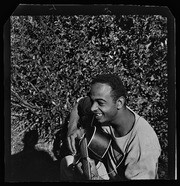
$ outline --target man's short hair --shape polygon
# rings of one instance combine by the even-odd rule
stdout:
[[[123,96],[126,100],[126,91],[124,86],[120,78],[117,74],[101,74],[97,76],[92,80],[92,84],[99,83],[104,83],[109,85],[112,89],[112,96],[114,101],[116,101],[119,97]]]

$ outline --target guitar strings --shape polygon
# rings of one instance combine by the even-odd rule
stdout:
[[[124,159],[125,157],[124,155],[122,159],[123,160],[121,160],[116,168],[116,170],[113,170],[108,173],[102,175],[98,175],[101,177],[105,176],[117,171],[117,169],[120,165]],[[100,167],[102,163],[102,162],[100,162],[101,164],[100,164],[98,168],[97,166],[97,171]]]

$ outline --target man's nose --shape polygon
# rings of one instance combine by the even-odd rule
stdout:
[[[97,110],[98,108],[96,103],[94,102],[91,107],[91,111],[93,112]]]

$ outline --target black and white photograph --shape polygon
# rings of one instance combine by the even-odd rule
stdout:
[[[9,57],[5,57],[7,63],[5,67],[6,71],[5,80],[5,108],[9,113],[9,119],[5,119],[5,170],[5,182],[117,182],[131,180],[163,180],[176,179],[177,168],[176,141],[175,98],[175,39],[175,20],[168,7],[137,5],[76,5],[44,4],[32,5],[20,4],[9,18],[8,27],[9,43],[4,46],[9,52]]]

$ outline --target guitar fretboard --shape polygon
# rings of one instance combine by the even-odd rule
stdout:
[[[89,160],[88,150],[87,143],[87,139],[84,137],[81,142],[80,146],[80,150],[82,159],[82,166],[83,172],[85,176],[88,180],[91,180],[91,172]]]

